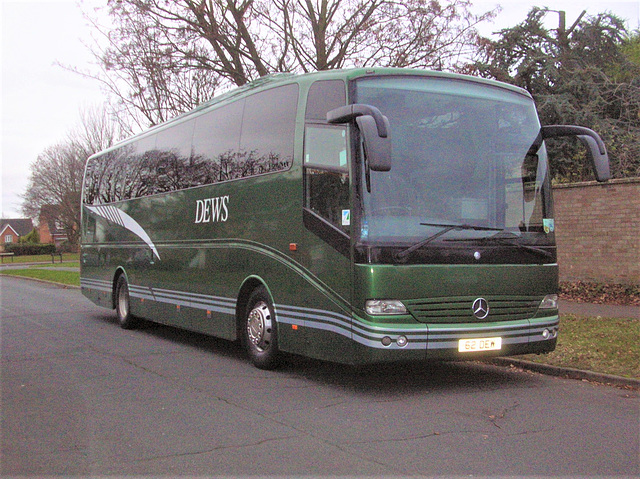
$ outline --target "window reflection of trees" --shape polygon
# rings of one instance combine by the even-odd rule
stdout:
[[[101,204],[142,197],[289,169],[292,164],[298,90],[296,85],[288,85],[256,94],[246,100],[250,117],[248,121],[254,124],[254,128],[245,131],[240,139],[240,123],[230,123],[230,117],[240,121],[244,105],[231,104],[161,131],[156,135],[139,140],[94,158],[88,164],[85,181],[85,203],[90,204]],[[237,134],[224,134],[235,128]],[[221,146],[233,146],[221,152]],[[252,149],[240,148],[241,144]],[[260,133],[252,136],[252,130]]]

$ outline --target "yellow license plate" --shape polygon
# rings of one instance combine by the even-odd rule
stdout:
[[[459,340],[458,348],[459,352],[473,352],[482,351],[501,350],[502,337],[495,337],[493,338],[481,338],[463,339]]]

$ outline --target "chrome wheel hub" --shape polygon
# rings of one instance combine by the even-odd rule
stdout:
[[[128,315],[129,307],[128,298],[124,287],[123,287],[119,289],[118,300],[119,311],[122,318],[124,318]]]
[[[268,348],[271,342],[272,324],[270,311],[267,304],[259,301],[249,313],[247,323],[247,335],[249,340],[258,350],[263,351]]]

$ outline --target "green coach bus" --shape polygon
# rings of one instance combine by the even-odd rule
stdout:
[[[81,288],[84,295],[97,304],[115,310],[121,327],[132,328],[138,317],[243,343],[254,365],[267,369],[276,366],[282,351],[347,364],[429,359],[471,359],[490,356],[549,352],[555,348],[559,322],[557,296],[558,277],[550,178],[545,139],[573,135],[585,144],[598,180],[607,181],[610,171],[605,146],[596,132],[577,126],[540,126],[532,98],[525,90],[493,81],[439,72],[393,69],[356,69],[268,77],[226,94],[89,158],[84,176],[82,218]]]

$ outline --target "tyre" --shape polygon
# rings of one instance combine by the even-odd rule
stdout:
[[[118,322],[121,328],[126,329],[131,329],[135,327],[138,321],[132,315],[130,309],[130,300],[128,284],[125,276],[121,275],[117,280],[115,294],[115,303]]]
[[[265,287],[261,286],[253,291],[249,298],[246,309],[242,327],[243,333],[243,343],[250,359],[256,367],[267,370],[276,368],[280,359],[280,353],[278,348],[277,333],[277,324],[274,309]]]

